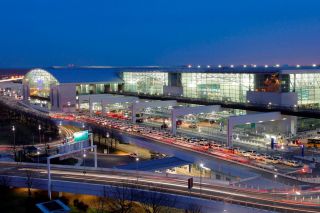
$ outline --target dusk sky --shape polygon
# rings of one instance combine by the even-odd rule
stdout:
[[[320,63],[320,0],[160,0],[37,0],[0,0],[0,67],[29,67],[73,64],[78,65],[173,65],[196,64],[305,64]]]

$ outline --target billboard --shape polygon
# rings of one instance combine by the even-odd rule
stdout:
[[[86,131],[82,131],[73,133],[74,142],[78,142],[82,141],[89,140],[89,133],[87,129]]]

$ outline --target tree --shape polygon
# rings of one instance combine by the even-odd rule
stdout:
[[[124,182],[121,186],[114,186],[110,191],[110,197],[112,198],[109,203],[109,208],[111,212],[118,213],[131,213],[133,210],[134,205],[133,198],[134,198],[133,194],[133,190],[127,186],[126,185]]]
[[[141,191],[140,193],[140,197],[141,205],[145,212],[148,213],[154,213],[169,212],[171,207],[172,209],[175,205],[176,200],[163,193],[159,192],[157,192],[157,189],[153,187],[150,187],[150,189],[146,191]]]
[[[0,186],[1,190],[8,190],[10,188],[11,178],[5,173],[3,173],[0,177]]]
[[[103,188],[102,194],[103,192],[103,196],[100,196],[92,203],[94,207],[95,211],[95,213],[102,213],[107,212],[108,208],[108,204],[106,203],[108,203],[107,192],[105,186]]]
[[[34,173],[32,170],[25,170],[26,174],[26,180],[25,184],[26,182],[26,186],[28,189],[28,197],[31,197],[32,193],[31,194],[31,189],[33,185],[33,181]]]
[[[190,205],[186,210],[185,208],[185,213],[202,213],[202,209],[201,206],[197,205]]]

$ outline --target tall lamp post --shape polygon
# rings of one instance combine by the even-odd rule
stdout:
[[[16,131],[14,124],[12,127],[13,135],[13,139],[14,149],[13,147],[14,151],[14,159],[16,159],[16,144],[15,133],[15,129]]]
[[[83,163],[84,169],[83,174],[85,175],[86,174],[85,165],[85,159],[87,155],[86,154],[85,150],[84,149],[83,156]]]
[[[39,144],[41,144],[41,127],[40,123],[38,127],[39,133]]]
[[[138,177],[139,177],[138,173],[138,169],[139,157],[136,157],[135,161],[136,159],[136,169],[137,181],[138,183]]]
[[[204,166],[204,164],[202,163],[200,163],[200,196],[202,193],[202,174]]]
[[[107,154],[109,154],[109,138],[110,136],[108,132],[106,134],[106,142],[107,150]],[[108,144],[107,142],[108,139]]]
[[[38,162],[38,166],[39,164],[39,158],[40,152],[38,148],[37,152]]]

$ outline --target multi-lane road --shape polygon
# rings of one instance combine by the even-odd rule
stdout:
[[[62,167],[53,167],[51,171],[53,181],[66,181],[78,183],[110,185],[122,187],[125,186],[129,188],[142,189],[149,189],[152,185],[152,190],[178,195],[196,197],[211,200],[217,200],[235,204],[250,206],[257,208],[287,212],[320,212],[320,204],[304,201],[301,197],[285,194],[280,194],[248,189],[239,188],[234,186],[210,183],[203,180],[200,188],[200,183],[196,178],[192,191],[187,188],[187,178],[181,177],[167,177],[162,174],[108,169],[99,169],[87,168],[85,175],[82,168],[77,168],[68,166]],[[26,177],[25,169],[34,172],[33,178],[47,179],[47,172],[44,165],[40,166],[36,164],[28,164],[18,165],[14,163],[6,163],[2,162],[0,165],[0,170],[5,171],[5,175],[13,177]]]

